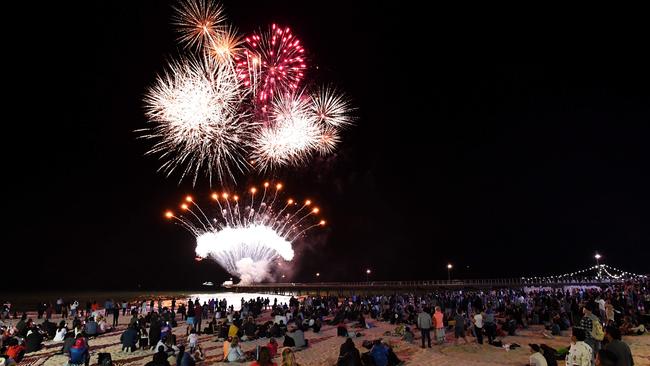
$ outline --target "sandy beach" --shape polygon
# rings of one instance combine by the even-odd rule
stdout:
[[[471,343],[454,345],[453,334],[447,333],[447,342],[443,345],[425,349],[420,348],[417,333],[415,344],[408,344],[397,337],[385,336],[384,333],[393,330],[394,326],[386,323],[369,320],[374,328],[362,330],[364,336],[352,339],[361,353],[368,351],[362,347],[362,341],[380,338],[388,340],[396,353],[408,365],[520,365],[527,365],[529,353],[528,343],[545,343],[552,347],[557,348],[568,345],[570,339],[566,336],[547,339],[541,334],[542,326],[533,326],[518,331],[518,335],[501,338],[504,344],[516,343],[523,347],[510,350],[489,345],[478,345],[473,338],[468,337]],[[148,350],[144,351],[140,350],[130,353],[122,352],[119,338],[129,321],[130,317],[120,317],[117,329],[90,340],[91,365],[97,365],[98,352],[110,352],[115,365],[144,365],[152,359],[153,351]],[[311,346],[307,349],[296,352],[297,361],[302,365],[336,365],[340,345],[346,340],[336,336],[336,328],[326,324],[318,334],[308,330],[305,334]],[[61,342],[45,342],[45,346],[42,350],[27,355],[20,365],[49,366],[60,366],[66,364],[67,356],[55,354],[61,349]],[[623,338],[631,347],[636,366],[650,366],[650,335]],[[200,344],[206,356],[204,361],[196,364],[203,365],[220,364],[222,359],[222,342],[215,342],[215,335],[200,335]],[[177,336],[178,343],[186,343],[185,322],[181,322],[173,331]],[[243,351],[254,350],[256,346],[268,343],[267,338],[242,343]],[[260,321],[270,319],[268,311],[261,315]],[[28,313],[29,317],[36,318],[36,313]],[[61,318],[54,316],[53,321],[58,322]]]

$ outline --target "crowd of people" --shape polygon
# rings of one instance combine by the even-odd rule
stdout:
[[[20,361],[27,354],[40,350],[46,340],[61,342],[60,353],[65,354],[73,365],[89,364],[89,344],[93,338],[115,330],[120,316],[130,316],[129,324],[120,336],[123,352],[132,352],[138,349],[155,352],[148,366],[172,365],[189,366],[205,358],[199,340],[199,334],[212,334],[214,341],[223,342],[223,359],[232,362],[244,362],[253,365],[276,365],[273,360],[278,356],[280,366],[297,365],[294,353],[309,347],[310,334],[319,333],[324,325],[335,326],[337,335],[343,337],[338,362],[340,366],[375,365],[379,366],[398,365],[402,363],[386,339],[366,339],[359,350],[353,341],[376,322],[388,322],[396,327],[385,336],[399,336],[406,342],[414,343],[418,333],[422,349],[446,344],[446,332],[454,332],[454,342],[489,344],[502,347],[504,338],[532,324],[543,325],[547,337],[570,333],[573,341],[564,349],[553,349],[546,345],[531,344],[530,365],[543,366],[556,365],[558,359],[565,359],[568,366],[609,365],[633,366],[630,349],[622,340],[622,335],[642,335],[649,321],[650,294],[645,281],[596,287],[577,287],[568,289],[540,288],[507,288],[484,291],[443,290],[424,294],[408,294],[312,297],[291,298],[287,303],[280,304],[265,297],[242,302],[238,311],[224,299],[178,301],[172,299],[171,306],[163,306],[162,299],[136,302],[106,300],[102,307],[95,301],[88,302],[83,309],[76,300],[68,303],[59,298],[53,305],[43,303],[37,309],[37,317],[44,319],[38,324],[24,313],[20,317],[8,302],[4,304],[0,316],[0,354],[7,365]],[[264,346],[248,351],[242,351],[242,343],[264,338]],[[180,339],[171,331],[184,321],[185,336]],[[63,318],[57,324],[51,321],[54,313]],[[14,326],[6,324],[7,319],[18,320]]]

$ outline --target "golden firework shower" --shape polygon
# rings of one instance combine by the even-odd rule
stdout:
[[[192,196],[187,196],[180,205],[180,212],[176,214],[170,210],[164,212],[165,217],[176,222],[196,237],[196,254],[199,259],[210,258],[218,263],[231,274],[240,278],[243,283],[259,282],[273,277],[274,265],[278,260],[291,261],[294,256],[293,243],[297,241],[313,228],[325,225],[325,220],[315,218],[321,211],[319,207],[312,207],[312,201],[308,199],[301,204],[292,199],[282,200],[279,196],[283,186],[280,182],[274,186],[269,182],[265,182],[259,192],[256,186],[249,189],[250,200],[246,199],[240,202],[238,195],[233,195],[226,192],[215,192],[210,195],[214,207],[209,210],[203,210]]]

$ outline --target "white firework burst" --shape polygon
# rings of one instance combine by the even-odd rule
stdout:
[[[270,123],[260,129],[253,142],[253,151],[251,155],[254,164],[259,171],[264,171],[285,165],[301,165],[312,155],[318,146],[321,139],[321,128],[319,124],[311,110],[310,100],[301,93],[283,94],[275,97],[270,112]]]
[[[354,121],[352,114],[351,115],[352,109],[351,104],[346,95],[340,92],[336,88],[328,87],[321,87],[315,92],[311,94],[312,106],[312,111],[320,123],[340,128],[352,124]]]
[[[204,45],[208,44],[220,34],[220,25],[225,19],[222,6],[216,2],[211,0],[181,0],[179,4],[173,7],[175,11],[173,19],[173,23],[177,28],[178,34],[178,40],[187,47],[195,47],[199,49],[203,49]]]
[[[300,204],[291,199],[279,201],[278,196],[283,184],[277,183],[274,188],[267,181],[262,192],[258,192],[255,188],[250,189],[250,194],[240,200],[239,196],[226,193],[213,193],[212,198],[217,207],[214,213],[203,211],[189,195],[181,205],[181,214],[177,215],[170,211],[165,212],[166,217],[174,220],[194,235],[196,239],[196,254],[198,259],[209,258],[214,260],[230,273],[241,278],[242,283],[259,282],[270,277],[274,269],[271,265],[280,259],[290,261],[294,256],[292,244],[312,228],[326,225],[324,220],[316,220],[312,217],[320,213],[320,209],[307,200]]]
[[[245,148],[256,125],[249,118],[243,108],[245,88],[240,88],[238,81],[233,69],[207,59],[189,58],[170,63],[166,72],[158,76],[156,82],[147,92],[144,99],[148,120],[155,126],[144,130],[144,138],[158,140],[147,154],[159,154],[164,162],[160,169],[169,175],[182,165],[181,181],[186,175],[192,174],[194,184],[200,171],[204,169],[210,181],[215,174],[220,182],[227,178],[234,180],[234,171],[246,171]]]

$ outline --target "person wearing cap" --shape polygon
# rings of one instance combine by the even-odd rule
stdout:
[[[529,344],[532,353],[529,357],[529,365],[532,366],[548,366],[546,360],[543,355],[542,355],[540,346],[536,344]]]

